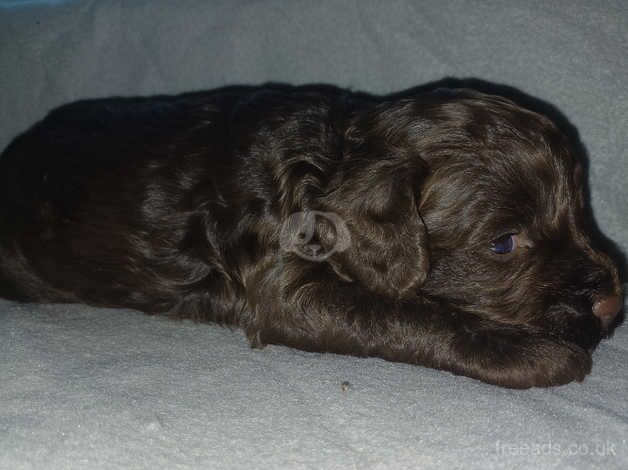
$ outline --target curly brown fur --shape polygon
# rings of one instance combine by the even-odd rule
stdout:
[[[591,367],[591,351],[613,327],[622,293],[618,272],[610,258],[592,246],[584,220],[583,169],[565,137],[549,119],[500,97],[467,90],[441,90],[380,98],[322,86],[235,87],[182,96],[84,101],[61,107],[14,141],[0,159],[0,293],[8,298],[41,302],[81,302],[242,326],[255,347],[275,342],[301,349],[380,357],[443,369],[507,387],[551,386],[583,379]],[[288,218],[298,228],[309,223],[311,253],[332,252],[342,235],[337,219],[345,225],[347,246],[323,259],[310,259],[281,245]],[[495,253],[495,241],[504,236],[518,245],[509,252]]]

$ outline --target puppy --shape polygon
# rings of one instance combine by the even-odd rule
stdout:
[[[214,321],[242,327],[255,348],[271,343],[307,350],[378,357],[441,369],[507,387],[551,386],[582,380],[591,369],[591,351],[613,327],[624,303],[618,270],[608,256],[592,247],[584,222],[583,169],[565,137],[548,118],[522,108],[507,99],[468,90],[439,90],[386,99],[320,86],[235,87],[172,97],[84,101],[61,107],[14,141],[0,158],[0,293],[7,298],[37,302],[80,302],[98,306],[125,307],[202,321]]]

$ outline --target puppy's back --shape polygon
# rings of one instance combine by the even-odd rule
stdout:
[[[54,110],[43,120],[15,139],[0,156],[0,295],[7,298],[44,301],[88,301],[98,304],[140,304],[148,301],[149,294],[140,295],[142,276],[133,281],[129,271],[138,269],[152,253],[147,253],[154,230],[161,224],[170,226],[162,248],[173,244],[172,231],[181,230],[186,221],[165,220],[161,212],[176,211],[175,206],[165,207],[168,198],[176,199],[177,187],[172,178],[202,180],[206,170],[198,154],[194,163],[186,162],[189,168],[185,175],[174,157],[197,153],[200,148],[218,158],[223,158],[221,123],[229,105],[240,94],[220,95],[200,93],[173,97],[122,98],[76,102]],[[202,124],[213,122],[211,129]]]

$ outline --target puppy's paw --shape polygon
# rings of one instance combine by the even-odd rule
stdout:
[[[522,358],[520,361],[515,355],[512,359],[514,366],[511,370],[512,385],[504,384],[515,388],[544,387],[561,385],[576,381],[582,381],[591,370],[592,362],[590,354],[584,349],[573,343],[537,336],[531,336],[522,346],[520,352]]]
[[[466,370],[462,373],[492,384],[513,388],[547,387],[565,384],[574,381],[582,381],[592,368],[591,356],[586,350],[575,344],[546,336],[539,333],[513,327],[495,330],[476,332],[457,345],[463,347],[464,351],[457,351],[472,359],[466,363]]]

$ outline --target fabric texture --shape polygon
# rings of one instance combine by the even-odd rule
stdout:
[[[628,328],[622,327],[595,352],[593,373],[581,384],[524,391],[504,390],[443,372],[380,360],[301,352],[282,347],[251,350],[242,333],[217,326],[170,321],[125,310],[96,309],[83,306],[39,306],[0,302],[0,468],[134,468],[453,468],[628,468],[628,371]],[[0,0],[0,149],[57,105],[84,98],[174,93],[234,84],[323,82],[376,93],[395,91],[447,77],[473,77],[514,87],[557,106],[577,128],[589,156],[591,195],[599,227],[625,251],[628,247],[628,87],[628,7],[624,1],[422,1],[224,1],[182,0],[38,1]]]

